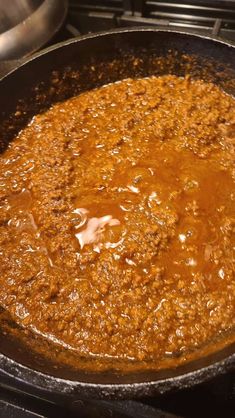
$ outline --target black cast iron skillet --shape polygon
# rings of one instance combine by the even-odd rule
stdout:
[[[190,73],[194,77],[199,77],[207,81],[213,81],[231,94],[235,94],[235,47],[225,42],[191,34],[147,28],[132,28],[97,34],[67,41],[39,53],[0,81],[0,144],[2,152],[9,142],[34,114],[41,112],[56,101],[63,100],[87,89],[127,77],[135,77],[170,73],[180,75]],[[10,335],[0,334],[0,369],[1,381],[6,384],[13,383],[18,389],[47,396],[54,399],[68,398],[72,400],[88,398],[131,398],[163,393],[175,389],[188,387],[209,379],[228,370],[234,369],[235,359],[235,347],[233,343],[214,354],[205,356],[196,361],[191,362],[177,368],[159,371],[150,371],[130,373],[118,373],[114,371],[96,373],[72,370],[60,363],[59,358],[57,362],[50,363]]]

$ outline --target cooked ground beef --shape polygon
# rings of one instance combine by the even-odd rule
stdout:
[[[212,340],[220,338],[235,326],[235,285],[233,252],[235,239],[234,182],[235,100],[212,84],[174,76],[163,76],[140,79],[128,79],[98,88],[53,106],[45,114],[37,115],[0,156],[0,255],[0,305],[10,312],[16,322],[53,341],[75,351],[80,356],[106,358],[154,361],[155,368],[160,368],[165,357],[184,355],[205,346]]]

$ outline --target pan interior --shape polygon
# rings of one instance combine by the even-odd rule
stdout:
[[[201,38],[196,36],[150,30],[143,31],[133,30],[128,32],[113,33],[92,37],[65,45],[44,54],[30,62],[2,81],[2,92],[0,100],[1,109],[5,109],[1,115],[0,138],[0,145],[2,152],[19,130],[23,128],[34,114],[43,112],[55,103],[76,95],[81,92],[119,80],[131,77],[135,78],[156,75],[173,74],[179,76],[190,74],[193,78],[215,83],[228,93],[235,95],[235,55],[232,47]],[[126,383],[147,381],[172,377],[207,366],[215,362],[222,360],[234,352],[234,336],[229,334],[219,346],[216,354],[212,354],[214,342],[208,347],[202,349],[202,359],[185,364],[174,370],[170,369],[156,372],[152,371],[133,373],[127,375],[113,371],[111,365],[108,371],[99,374],[85,373],[71,367],[70,354],[63,350],[51,348],[54,352],[54,359],[50,361],[40,356],[38,349],[40,345],[49,344],[42,339],[37,338],[14,324],[5,311],[1,311],[1,326],[0,351],[5,355],[29,367],[49,374],[67,379],[91,382],[116,383]],[[86,370],[86,361],[84,360],[84,370]],[[9,91],[13,92],[9,99]],[[18,113],[21,117],[17,118]]]

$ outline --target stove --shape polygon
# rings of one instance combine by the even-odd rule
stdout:
[[[36,394],[32,395],[15,388],[11,381],[7,381],[0,376],[0,418],[46,418],[54,417],[109,418],[172,418],[176,417],[189,418],[231,418],[235,416],[235,373],[229,372],[206,383],[198,385],[193,388],[182,390],[159,397],[124,401],[97,401],[92,399],[88,401],[77,401],[71,405],[57,404],[53,400],[44,399]],[[69,38],[93,32],[128,26],[153,26],[165,29],[168,28],[215,36],[235,42],[235,1],[210,0],[194,0],[177,2],[176,0],[166,1],[131,0],[71,0],[69,2],[68,13],[63,25],[54,37],[44,46],[49,46]],[[7,73],[22,61],[18,60],[0,61],[0,77]]]

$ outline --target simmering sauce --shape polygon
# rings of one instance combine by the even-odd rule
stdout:
[[[214,85],[175,76],[163,76],[140,79],[128,79],[90,91],[53,106],[45,113],[34,117],[29,125],[14,140],[0,157],[0,305],[10,313],[16,322],[54,342],[76,352],[78,356],[106,358],[153,361],[158,369],[166,357],[178,357],[198,350],[213,340],[218,340],[235,326],[235,279],[234,274],[235,214],[235,180],[234,157],[235,125],[235,100]]]

